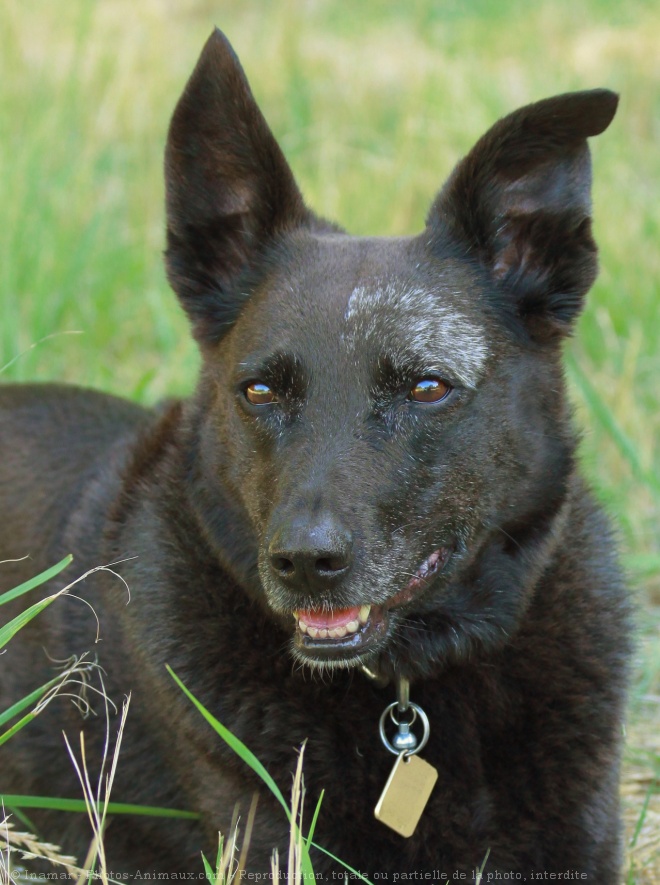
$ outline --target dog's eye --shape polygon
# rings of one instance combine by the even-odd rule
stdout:
[[[434,378],[425,378],[418,381],[410,391],[407,397],[413,401],[423,403],[433,403],[438,402],[445,398],[451,390],[451,387],[445,382],[440,379]]]
[[[246,399],[252,404],[257,405],[265,405],[270,404],[276,401],[276,397],[271,388],[264,384],[257,382],[253,382],[246,387],[245,392]]]

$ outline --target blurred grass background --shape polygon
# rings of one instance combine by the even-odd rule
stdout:
[[[533,5],[516,0],[446,0],[334,2],[327,0],[130,0],[0,0],[0,350],[3,380],[61,380],[92,385],[150,403],[165,395],[187,393],[194,383],[198,359],[184,319],[164,279],[162,154],[169,116],[213,24],[222,27],[236,48],[258,99],[291,164],[311,207],[357,233],[392,235],[418,232],[432,197],[456,161],[498,117],[524,103],[567,90],[607,86],[621,93],[620,109],[610,130],[593,142],[595,229],[601,249],[601,274],[567,355],[569,375],[583,433],[584,466],[619,526],[625,557],[640,604],[640,641],[625,786],[635,847],[629,881],[651,882],[660,851],[660,804],[654,785],[660,770],[660,364],[658,349],[660,314],[660,19],[656,0],[541,0]]]

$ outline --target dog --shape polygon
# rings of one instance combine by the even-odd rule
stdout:
[[[474,879],[482,864],[485,880],[565,877],[606,885],[618,882],[622,857],[618,788],[622,729],[631,650],[630,607],[609,524],[578,470],[574,429],[562,371],[562,343],[572,332],[598,268],[592,233],[588,138],[604,132],[616,112],[617,96],[604,88],[561,95],[521,108],[495,124],[456,167],[432,204],[421,235],[399,238],[354,237],[309,211],[226,38],[217,30],[209,39],[173,115],[166,148],[167,274],[188,317],[203,360],[193,396],[150,410],[108,395],[68,386],[5,385],[0,392],[1,560],[1,580],[6,590],[72,552],[79,572],[113,562],[131,592],[105,570],[87,576],[80,592],[91,606],[61,598],[12,641],[2,661],[1,710],[53,675],[54,662],[92,647],[99,618],[101,642],[95,648],[110,698],[132,695],[112,799],[198,812],[199,822],[115,816],[106,831],[106,851],[111,874],[193,875],[239,806],[244,816],[261,781],[205,723],[165,670],[170,666],[199,701],[253,751],[287,795],[298,747],[306,742],[304,775],[309,808],[325,790],[314,841],[373,881]],[[6,794],[81,795],[60,735],[85,731],[89,768],[99,764],[107,726],[102,715],[82,717],[76,707],[59,698],[0,751],[0,787]],[[289,824],[274,798],[262,788],[244,875],[268,874],[273,847],[286,852]],[[83,857],[90,838],[84,815],[33,813],[45,836]],[[344,868],[312,848],[316,873],[336,879]],[[422,780],[391,793],[394,763],[400,777],[423,765]],[[71,580],[70,569],[48,585],[55,590]]]

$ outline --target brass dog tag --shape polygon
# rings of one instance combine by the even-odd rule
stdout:
[[[406,757],[404,753],[400,753],[395,763],[375,809],[375,818],[404,837],[411,837],[426,806],[438,776],[437,770],[431,765],[415,755]]]

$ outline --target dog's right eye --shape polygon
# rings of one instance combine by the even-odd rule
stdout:
[[[246,387],[245,392],[245,397],[252,405],[265,405],[270,404],[276,401],[276,397],[271,388],[264,384],[257,382],[253,382]]]
[[[408,398],[414,402],[427,403],[436,403],[446,398],[451,391],[451,386],[439,378],[430,378],[424,378],[418,381],[408,394]]]

